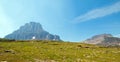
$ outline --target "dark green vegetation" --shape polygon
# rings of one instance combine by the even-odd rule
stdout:
[[[0,62],[4,61],[9,62],[119,62],[120,60],[120,48],[118,47],[101,47],[94,45],[80,43],[66,42],[47,41],[42,41],[38,42],[40,41],[30,40],[32,41],[27,42],[29,41],[23,41],[25,42],[20,41],[14,42],[0,42]]]
[[[5,42],[16,41],[13,39],[9,40],[11,39],[0,38],[0,42]]]

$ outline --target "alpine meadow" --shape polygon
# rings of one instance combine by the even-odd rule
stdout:
[[[120,62],[120,10],[120,0],[0,0],[0,62]]]

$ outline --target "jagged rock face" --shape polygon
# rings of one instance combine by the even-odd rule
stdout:
[[[120,38],[114,37],[106,37],[103,42],[99,43],[101,45],[119,45],[120,47]]]
[[[106,37],[112,37],[112,35],[110,34],[100,34],[102,35],[97,35],[92,37],[92,38],[86,40],[85,43],[93,44],[97,44],[103,42]]]
[[[20,27],[19,29],[10,34],[6,36],[5,37],[5,38],[10,39],[23,40],[29,40],[33,39],[34,36],[34,39],[39,40],[60,40],[60,37],[57,35],[53,35],[43,29],[40,23],[32,22],[28,23],[24,24],[26,25]]]
[[[94,36],[90,39],[85,40],[85,43],[93,44],[106,45],[119,45],[120,43],[120,38],[113,37],[111,34],[100,34],[102,35],[98,35]]]

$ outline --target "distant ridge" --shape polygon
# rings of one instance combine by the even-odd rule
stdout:
[[[5,38],[9,39],[22,40],[29,40],[33,39],[40,40],[61,40],[59,36],[57,35],[53,35],[43,29],[40,23],[32,22],[28,23],[27,23],[23,26],[22,26],[17,30],[12,33],[5,36]]]
[[[110,34],[101,34],[99,35],[93,36],[93,37],[84,41],[84,43],[92,44],[103,45],[107,45],[105,46],[110,45],[120,45],[120,38],[116,37],[114,37]]]

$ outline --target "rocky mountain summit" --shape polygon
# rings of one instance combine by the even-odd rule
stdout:
[[[40,23],[32,22],[28,23],[27,23],[23,26],[22,26],[17,30],[12,33],[5,36],[5,38],[9,39],[22,40],[29,40],[33,39],[40,40],[60,40],[60,37],[57,35],[53,35],[43,29]]]
[[[99,35],[93,36],[93,37],[84,41],[85,43],[92,44],[105,45],[120,45],[120,38],[114,37],[110,34],[101,34]]]

